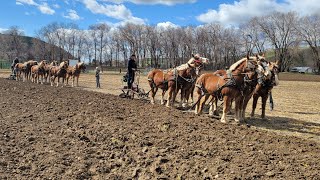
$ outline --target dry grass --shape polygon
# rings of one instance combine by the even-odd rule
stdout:
[[[297,136],[314,140],[320,143],[320,76],[300,74],[282,73],[280,75],[280,85],[273,89],[273,95],[275,106],[274,110],[270,111],[268,107],[266,111],[267,120],[262,120],[260,117],[261,109],[257,108],[255,118],[246,120],[249,125],[283,134]],[[105,72],[101,76],[101,89],[95,89],[95,78],[93,73],[81,74],[79,83],[80,87],[86,90],[95,91],[117,95],[121,93],[121,88],[125,85],[122,81],[122,76],[125,74],[120,74],[116,72]],[[150,89],[147,83],[146,75],[142,75],[140,78],[140,86],[147,91]],[[9,76],[9,71],[0,70],[0,77],[5,78]],[[251,111],[251,104],[248,104],[247,117]],[[160,94],[158,91],[157,97],[159,100]],[[51,89],[55,87],[47,87]],[[261,107],[259,103],[257,107]]]

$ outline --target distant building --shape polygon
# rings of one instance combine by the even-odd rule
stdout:
[[[309,67],[295,67],[291,68],[290,72],[305,73],[313,73],[314,72],[313,68]]]

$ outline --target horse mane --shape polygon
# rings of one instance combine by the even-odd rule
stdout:
[[[242,63],[246,60],[248,59],[246,58],[242,58],[244,59],[239,60],[230,66],[229,70],[233,71],[234,70]]]
[[[60,63],[59,67],[62,68],[65,66],[66,62],[64,62],[64,61]]]

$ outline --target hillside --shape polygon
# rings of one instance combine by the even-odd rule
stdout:
[[[29,60],[32,59],[38,60],[43,59],[52,60],[73,59],[73,56],[62,48],[60,48],[54,45],[50,44],[47,43],[39,39],[33,37],[13,35],[4,34],[0,34],[0,42],[2,45],[2,47],[0,47],[0,60],[4,61],[8,61],[10,62],[14,57],[18,57],[23,61]]]

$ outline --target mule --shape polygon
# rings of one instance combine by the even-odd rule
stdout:
[[[31,81],[34,83],[39,83],[39,79],[41,76],[41,84],[43,84],[44,77],[45,73],[45,68],[46,62],[47,61],[43,60],[37,65],[35,65],[31,67],[31,77],[32,77]]]
[[[196,83],[198,98],[195,109],[195,114],[200,114],[206,101],[207,101],[209,97],[212,97],[209,113],[211,115],[215,114],[214,113],[218,114],[216,107],[218,99],[222,99],[224,104],[223,111],[220,121],[226,124],[227,120],[226,115],[230,108],[232,100],[236,101],[235,102],[235,121],[239,123],[242,119],[242,113],[243,97],[245,81],[245,77],[252,79],[255,74],[257,63],[258,56],[252,57],[247,56],[247,57],[240,60],[235,63],[230,67],[228,71],[221,70],[215,73],[208,73],[201,75],[198,79]]]
[[[85,62],[80,62],[75,65],[76,66],[71,67],[69,66],[67,70],[67,78],[66,76],[67,83],[68,85],[69,78],[72,77],[72,87],[74,87],[74,82],[76,78],[76,85],[78,88],[78,83],[79,77],[81,72],[85,72],[86,68],[85,64],[83,63]]]

